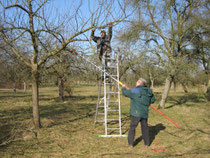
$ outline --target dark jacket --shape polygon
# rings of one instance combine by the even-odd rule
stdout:
[[[94,32],[96,31],[92,30],[91,35],[92,40],[97,43],[97,52],[99,55],[100,60],[103,55],[110,56],[111,56],[112,49],[111,48],[112,29],[112,25],[110,25],[108,31],[108,35],[105,36],[105,38],[101,38],[101,37],[94,36]]]
[[[142,85],[140,86],[135,87],[137,88],[132,88],[128,90],[126,88],[122,88],[122,92],[124,96],[129,97],[131,99],[130,104],[130,115],[136,117],[144,118],[148,118],[148,111],[150,104],[154,103],[155,102],[155,98],[153,93],[151,89],[146,86],[142,86]]]

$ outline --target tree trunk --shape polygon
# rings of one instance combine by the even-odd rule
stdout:
[[[210,100],[210,87],[208,87],[206,93],[206,98],[209,102]]]
[[[33,69],[32,72],[32,98],[33,114],[33,120],[35,128],[38,129],[41,127],[39,112],[39,96],[38,81],[38,71],[37,66],[35,66],[31,69]]]
[[[149,70],[149,76],[151,84],[151,87],[153,90],[154,86],[154,79],[151,72],[150,67]]]
[[[59,94],[59,98],[63,101],[64,101],[64,82],[62,78],[59,78],[58,81]]]
[[[26,82],[24,82],[24,92],[26,92],[26,87],[27,89],[26,85]]]
[[[181,83],[182,86],[185,93],[189,93],[188,92],[187,88],[184,83]]]
[[[165,104],[168,96],[172,81],[173,81],[173,77],[171,76],[170,76],[166,78],[166,81],[164,89],[162,94],[162,98],[159,105],[163,110],[165,108]]]
[[[176,89],[177,85],[175,81],[173,81],[173,84],[174,92],[176,92]]]
[[[16,82],[14,82],[13,85],[13,90],[15,94],[16,92]]]
[[[154,87],[154,80],[152,78],[151,83],[151,89],[155,88]]]

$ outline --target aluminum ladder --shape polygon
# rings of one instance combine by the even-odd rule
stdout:
[[[95,119],[94,124],[98,123],[102,123],[104,124],[105,134],[103,135],[99,135],[99,137],[127,137],[127,135],[122,135],[121,120],[121,115],[120,96],[119,75],[119,54],[115,52],[113,57],[103,59],[105,60],[105,62],[103,66],[102,65],[103,72],[101,72],[101,77],[100,82],[98,88],[98,99],[96,107]]]

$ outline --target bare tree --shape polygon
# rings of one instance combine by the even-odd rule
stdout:
[[[194,37],[192,48],[193,46],[193,57],[191,57],[197,61],[201,64],[204,70],[204,74],[206,75],[206,79],[205,83],[206,89],[210,86],[210,48],[209,44],[210,42],[210,23],[209,19],[210,15],[210,5],[208,0],[203,0],[202,3],[196,10],[193,14],[193,21],[191,22],[195,23],[195,27],[193,28],[192,29],[191,33],[189,36],[189,38],[193,36],[197,37],[195,39]]]
[[[117,1],[118,5],[118,14],[115,13],[114,1],[99,0],[94,2],[95,6],[90,6],[94,3],[90,2],[86,9],[89,10],[89,15],[82,15],[82,1],[72,1],[71,9],[68,13],[60,15],[53,10],[49,10],[48,7],[49,0],[37,0],[39,1],[27,0],[20,1],[14,0],[9,1],[0,1],[3,11],[1,15],[3,19],[1,25],[0,30],[3,40],[8,46],[12,53],[14,53],[20,61],[26,65],[31,70],[32,94],[33,115],[34,125],[37,130],[41,127],[39,112],[39,92],[38,88],[39,72],[40,69],[43,64],[52,57],[62,52],[70,43],[78,41],[89,41],[84,34],[93,28],[102,28],[106,27],[108,23],[107,19],[115,24],[116,24],[126,18],[126,7],[127,3]],[[26,56],[23,56],[20,47],[25,47],[26,52],[30,53]]]
[[[131,22],[131,25],[127,32],[125,33],[124,38],[128,38],[140,41],[145,44],[144,48],[149,52],[154,54],[158,57],[161,64],[166,70],[168,75],[165,80],[165,85],[164,89],[162,93],[162,98],[159,104],[161,108],[164,108],[168,95],[172,82],[174,78],[183,66],[188,65],[185,61],[186,57],[190,55],[189,46],[191,46],[193,40],[196,36],[192,36],[189,38],[187,38],[190,33],[191,28],[195,27],[194,23],[191,23],[193,12],[198,5],[200,5],[200,0],[186,0],[182,1],[174,0],[166,0],[162,1],[154,0],[148,0],[142,1],[138,0],[133,2],[137,10],[138,19]]]

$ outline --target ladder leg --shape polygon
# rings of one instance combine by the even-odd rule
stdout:
[[[98,98],[96,108],[95,118],[94,123],[95,125],[97,121],[98,112],[98,108],[100,103],[101,93],[102,79],[100,79],[100,81],[98,82],[100,82],[98,86]]]
[[[105,74],[106,70],[105,65],[104,67],[104,123],[105,131],[105,135],[107,135],[107,98],[106,91],[107,93],[106,84],[106,72]]]

